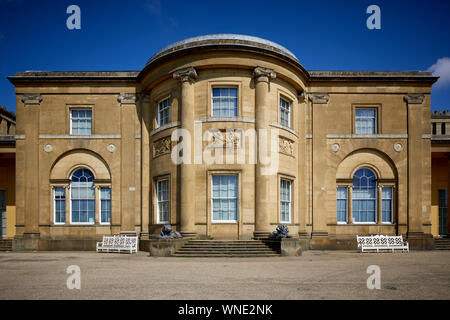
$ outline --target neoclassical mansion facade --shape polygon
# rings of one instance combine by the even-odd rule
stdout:
[[[430,94],[436,78],[426,72],[347,72],[306,70],[292,52],[273,42],[255,37],[223,34],[191,38],[173,44],[155,53],[141,71],[95,72],[19,72],[8,78],[15,85],[17,118],[16,142],[16,246],[26,249],[90,249],[104,234],[137,234],[142,241],[153,238],[166,223],[186,237],[225,239],[265,238],[282,222],[288,226],[291,235],[304,240],[310,248],[345,248],[353,246],[356,234],[400,234],[407,238],[412,248],[429,248],[432,242],[431,221]]]

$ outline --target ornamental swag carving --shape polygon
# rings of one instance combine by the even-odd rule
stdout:
[[[157,157],[161,155],[166,154],[171,152],[171,137],[169,136],[158,140],[153,143],[153,158]]]

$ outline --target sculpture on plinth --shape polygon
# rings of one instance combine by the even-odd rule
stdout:
[[[176,231],[172,231],[171,226],[167,224],[163,226],[160,232],[160,235],[157,236],[157,239],[173,239],[182,238],[181,234],[180,233]]]
[[[284,224],[279,224],[276,229],[276,231],[272,232],[269,238],[272,239],[291,238],[292,237],[289,233],[288,227]]]

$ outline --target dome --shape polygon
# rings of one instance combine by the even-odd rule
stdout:
[[[274,42],[257,37],[244,35],[232,34],[213,34],[211,35],[206,35],[194,37],[179,41],[167,46],[152,56],[147,63],[148,65],[158,59],[172,53],[192,48],[210,46],[218,46],[227,47],[225,46],[235,47],[240,46],[250,48],[257,48],[276,53],[294,60],[298,63],[300,62],[293,53],[284,47]]]

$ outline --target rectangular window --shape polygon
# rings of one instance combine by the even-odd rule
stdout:
[[[220,88],[216,87],[212,89],[212,117],[238,117],[238,89],[233,87],[227,88]]]
[[[101,187],[100,190],[100,223],[103,224],[109,224],[111,219],[111,188],[107,187]]]
[[[283,223],[290,223],[291,221],[291,180],[281,179],[280,182],[280,222]]]
[[[348,188],[346,187],[338,187],[336,196],[337,202],[337,222],[340,223],[347,223],[347,216],[348,194]]]
[[[63,187],[55,187],[54,190],[54,223],[57,224],[63,224],[65,223],[66,207],[66,195],[65,188]]]
[[[442,235],[447,235],[447,223],[448,197],[448,190],[446,189],[440,189],[439,191],[438,189],[438,194],[439,200],[438,198],[439,219],[439,234]]]
[[[355,110],[355,134],[377,134],[377,109],[361,108]]]
[[[169,182],[168,178],[163,180],[158,180],[156,184],[157,206],[157,217],[158,223],[162,224],[163,223],[169,223]]]
[[[70,134],[75,135],[92,135],[92,110],[88,109],[70,109]]]
[[[158,113],[157,117],[158,127],[160,127],[169,124],[170,120],[170,103],[169,98],[166,99],[158,103]]]
[[[238,222],[238,175],[212,175],[212,222]]]
[[[385,223],[393,223],[393,187],[382,187],[382,222]]]
[[[437,133],[437,131],[436,122],[433,122],[432,125],[432,135],[436,135]]]
[[[287,127],[290,127],[290,102],[282,98],[280,98],[280,124]]]

